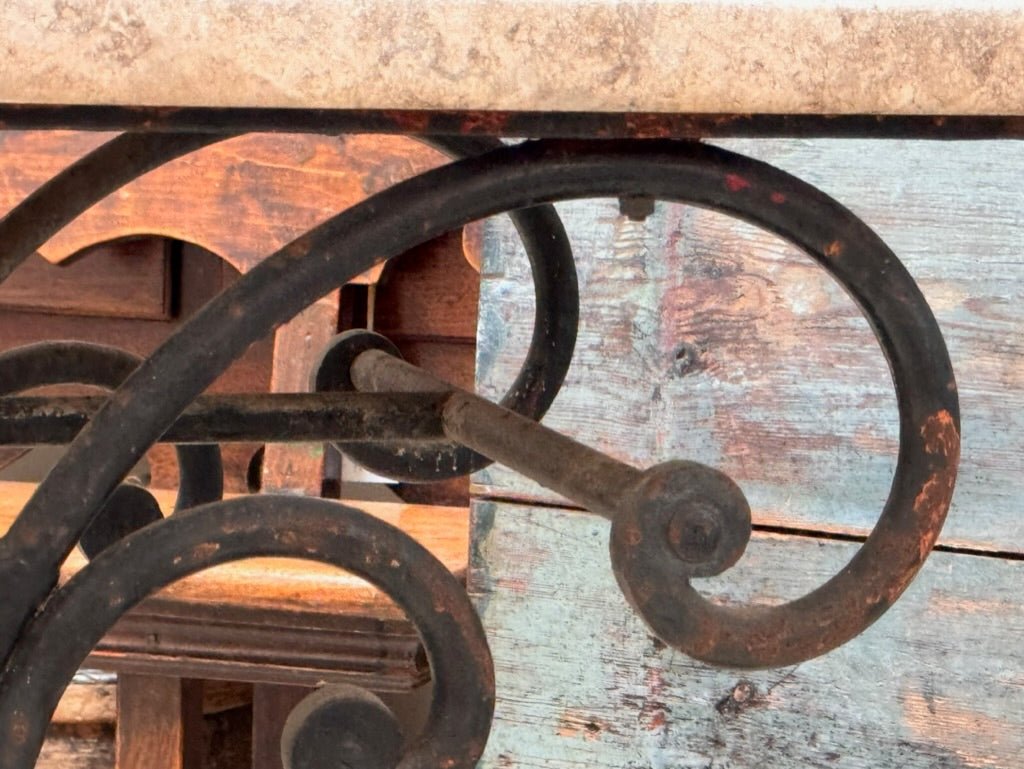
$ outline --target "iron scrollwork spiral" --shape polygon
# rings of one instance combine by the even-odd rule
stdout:
[[[268,495],[239,498],[189,510],[138,531],[110,547],[54,594],[27,627],[6,666],[0,697],[0,768],[19,769],[32,765],[42,744],[46,726],[62,692],[89,651],[120,615],[158,588],[206,568],[255,555],[294,557],[318,561],[351,571],[379,587],[397,602],[418,628],[435,678],[435,688],[426,728],[392,767],[419,769],[431,767],[471,768],[484,749],[494,705],[493,669],[483,629],[462,585],[434,556],[400,530],[368,514],[331,501]]]
[[[472,221],[508,211],[527,212],[558,201],[588,197],[661,200],[707,207],[765,229],[804,250],[841,284],[864,312],[890,365],[900,416],[900,449],[890,495],[873,532],[851,561],[832,579],[806,596],[781,606],[723,607],[702,598],[690,580],[722,572],[741,557],[751,532],[750,508],[737,485],[715,469],[679,460],[639,471],[538,424],[565,376],[575,332],[575,273],[560,224],[527,219],[520,232],[537,240],[531,255],[538,302],[534,343],[565,343],[553,353],[534,350],[509,397],[526,415],[481,400],[400,361],[383,342],[347,337],[328,351],[315,381],[322,390],[350,389],[401,411],[403,392],[431,393],[436,423],[408,443],[415,458],[406,477],[416,477],[428,456],[452,459],[451,472],[466,473],[479,465],[469,450],[507,464],[611,520],[610,552],[613,570],[628,601],[661,639],[694,657],[720,666],[757,667],[789,665],[829,651],[859,634],[891,606],[916,574],[938,537],[951,499],[959,452],[959,410],[952,367],[935,319],[908,271],[870,228],[822,192],[771,166],[705,144],[671,141],[541,141],[496,148],[407,180],[332,218],[271,256],[204,308],[137,368],[90,420],[0,542],[0,579],[12,587],[0,609],[0,649],[7,661],[0,687],[0,730],[27,747],[0,760],[1,769],[25,769],[34,759],[42,727],[73,667],[112,620],[151,589],[223,559],[268,553],[311,557],[354,569],[389,591],[406,607],[432,656],[434,677],[443,692],[472,701],[457,717],[437,703],[423,738],[398,760],[401,767],[471,766],[483,749],[494,698],[487,642],[463,591],[414,542],[369,523],[357,512],[329,502],[265,497],[213,504],[155,522],[108,548],[71,583],[48,597],[58,566],[128,470],[225,368],[249,346],[321,296],[379,262]],[[85,621],[80,598],[98,576],[117,582],[131,569],[139,569],[140,586],[102,614],[49,675],[42,669],[63,641],[53,636]],[[335,438],[372,466],[395,451],[364,432]],[[400,552],[404,579],[396,582],[384,553]],[[342,700],[376,718],[376,704],[357,696]],[[445,597],[441,613],[421,610],[438,589]],[[461,669],[444,654],[446,646],[464,650]],[[559,301],[564,311],[548,316],[543,296]],[[303,740],[302,720],[290,732],[293,747]],[[352,564],[353,555],[381,562],[365,568]],[[197,556],[207,542],[216,542],[215,555]],[[315,524],[332,526],[329,537],[317,536]],[[310,704],[308,719],[327,712]]]
[[[142,361],[140,357],[115,347],[72,341],[30,344],[0,353],[0,397],[46,386],[70,384],[87,385],[112,390],[117,388]],[[126,535],[162,517],[159,504],[147,490],[134,484],[122,483],[110,495],[79,538],[79,545],[89,559]],[[174,509],[178,511],[221,499],[223,492],[223,471],[220,450],[216,444],[179,444],[176,448],[180,480]]]

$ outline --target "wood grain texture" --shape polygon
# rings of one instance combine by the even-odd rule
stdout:
[[[253,719],[252,769],[283,769],[281,758],[281,736],[285,721],[291,711],[302,699],[314,690],[308,687],[288,686],[276,686],[263,684],[254,688]]]
[[[0,306],[53,314],[162,320],[169,319],[172,299],[169,245],[167,241],[151,238],[134,238],[87,249],[78,257],[53,265],[35,253],[0,285]]]
[[[153,769],[201,769],[204,755],[202,716],[202,682],[159,676],[120,675],[118,682],[118,711],[116,741],[116,769],[138,769],[142,767]]]
[[[0,350],[28,344],[59,339],[72,339],[116,346],[142,356],[148,355],[187,318],[221,290],[239,277],[239,273],[215,255],[187,244],[182,250],[180,271],[175,274],[178,305],[176,316],[165,320],[58,315],[35,312],[28,309],[0,309]],[[210,387],[211,392],[268,391],[274,342],[272,337],[256,342]],[[222,447],[226,491],[237,493],[246,491],[246,471],[250,458],[258,447],[251,444],[233,444]],[[174,448],[169,445],[156,445],[147,454],[153,486],[174,489],[179,481]],[[82,257],[81,266],[88,268],[96,253],[91,252]],[[162,248],[161,241],[154,241],[156,247]],[[15,270],[13,280],[21,271]]]
[[[484,620],[496,665],[498,706],[482,769],[652,769],[721,769],[732,767],[865,769],[884,766],[916,768],[1021,767],[1024,754],[1024,678],[1019,640],[1024,629],[1019,603],[1024,581],[1021,564],[997,558],[935,552],[903,598],[864,634],[824,657],[782,670],[747,672],[710,668],[666,647],[651,636],[620,594],[608,563],[608,522],[583,513],[478,501],[474,504],[470,589]],[[723,602],[777,602],[799,596],[841,568],[856,545],[805,537],[756,534],[739,566],[725,576],[701,582],[701,592]]]
[[[897,434],[896,407],[885,359],[853,302],[807,256],[749,226],[696,208],[662,204],[644,224],[624,220],[613,201],[560,204],[578,260],[582,318],[575,361],[545,423],[640,467],[675,458],[691,458],[724,470],[740,484],[751,502],[756,524],[862,535],[872,527],[887,494],[895,462]],[[734,141],[727,146],[782,167],[827,191],[876,229],[919,281],[946,338],[959,383],[963,421],[962,471],[941,542],[949,545],[1018,554],[1024,552],[1024,517],[1015,514],[1024,488],[1024,454],[1018,448],[1024,410],[1024,347],[1024,267],[1019,173],[1024,164],[1024,144],[1008,142],[950,143],[823,141]],[[526,261],[508,224],[494,219],[485,243],[477,367],[479,390],[494,397],[506,388],[522,360],[532,324],[532,293]],[[497,466],[474,477],[478,494],[553,501],[558,498]]]
[[[386,265],[377,288],[374,324],[376,330],[390,338],[434,339],[475,341],[480,276],[464,258],[463,242],[458,233],[449,233],[389,261]]]
[[[77,724],[51,726],[47,733],[47,737],[36,764],[36,769],[114,769],[115,753],[114,727],[109,724],[98,725],[92,724],[84,725]]]
[[[274,354],[270,386],[270,392],[309,392],[311,375],[322,352],[336,332],[338,321],[338,291],[315,302],[278,330],[275,335]],[[324,456],[324,443],[280,444],[266,444],[262,470],[262,489],[267,492],[291,493],[320,496],[323,476]]]
[[[377,191],[448,160],[444,155],[417,141],[400,137],[368,136],[329,137],[250,134],[221,142],[169,163],[131,182],[78,217],[39,250],[46,259],[59,264],[89,244],[142,234],[175,238],[217,254],[242,274],[271,253],[321,222]],[[399,325],[389,330],[407,333],[412,315],[417,333],[429,337],[458,335],[470,342],[474,336],[475,274],[462,256],[462,239],[456,234],[426,248],[416,278],[433,277],[425,292],[409,291],[415,280],[404,280],[401,301],[382,303]],[[10,161],[11,172],[0,177],[0,211],[7,210],[66,165],[98,144],[96,135],[67,132],[0,132],[0,158]],[[338,298],[334,291],[276,331],[274,363],[269,390],[279,392],[306,391],[312,362],[338,326]],[[266,490],[320,494],[322,446],[270,445],[263,460],[263,480]],[[101,283],[99,311],[90,305],[86,314],[117,315],[127,311],[113,301],[125,285],[136,299],[146,287],[139,276],[112,277],[102,268],[93,277]],[[38,301],[39,272],[63,272],[30,262],[12,275],[17,306],[40,310],[55,303]],[[228,490],[243,491],[246,468],[256,446],[231,446],[224,449]],[[150,454],[157,486],[169,488],[177,484],[176,467],[170,447],[158,447]],[[437,254],[454,255],[458,282],[445,278],[451,271],[437,268]],[[190,244],[182,261],[187,272],[200,249]],[[383,269],[382,264],[356,279],[360,282],[375,282]],[[67,312],[82,314],[81,307],[65,300],[56,302]],[[186,315],[192,300],[181,285],[182,315]],[[208,270],[211,283],[225,286],[224,276]],[[474,291],[468,302],[462,301],[468,275]],[[463,357],[460,373],[471,372],[471,355]]]
[[[145,174],[87,210],[40,249],[42,256],[56,263],[94,243],[135,235],[159,235],[193,243],[217,254],[241,272],[324,220],[379,190],[447,161],[444,155],[411,138],[366,135],[335,137],[277,134],[246,134],[202,149]],[[0,212],[7,211],[55,173],[113,135],[78,132],[0,132]]]
[[[382,620],[403,617],[396,607],[378,590],[359,578],[328,565],[285,558],[255,558],[217,566],[168,586],[158,594],[162,599],[217,606],[226,612],[236,607],[315,612],[338,616],[367,616]],[[466,509],[369,502],[348,503],[401,529],[428,548],[453,573],[464,574],[467,561],[468,522]],[[34,483],[0,482],[0,533],[5,532],[34,489]],[[61,582],[65,581],[87,564],[84,557],[76,548],[61,567]],[[174,492],[153,491],[165,512],[173,504]]]
[[[100,683],[75,681],[66,688],[51,719],[54,724],[83,724],[112,723],[116,720],[116,687],[113,683],[105,682]]]
[[[91,667],[148,675],[173,675],[282,684],[314,685],[323,681],[354,684],[389,691],[406,691],[426,683],[430,676],[414,626],[385,594],[354,575],[326,565],[285,558],[253,558],[216,567],[172,584],[139,604],[110,629],[87,660]],[[452,573],[464,575],[468,548],[468,511],[464,508],[357,502],[349,503],[402,529],[430,550]],[[0,487],[0,534],[6,530],[35,487],[31,483],[1,482]],[[77,549],[68,557],[61,570],[62,583],[87,564]],[[165,511],[173,502],[173,491],[154,493]]]

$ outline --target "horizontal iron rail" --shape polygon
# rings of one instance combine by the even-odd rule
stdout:
[[[424,441],[444,439],[442,417],[445,393],[356,393],[331,392],[314,394],[222,394],[202,396],[180,416],[160,440],[168,443],[274,442]],[[109,398],[104,396],[41,397],[34,396],[0,397],[0,446],[60,445],[69,443]]]
[[[107,131],[230,133],[245,131],[353,133],[366,132],[427,136],[466,135],[548,138],[703,138],[790,137],[962,139],[1024,138],[1024,115],[841,115],[693,113],[637,113],[437,110],[360,110],[338,109],[175,107],[9,104],[0,104],[0,130],[65,129]]]

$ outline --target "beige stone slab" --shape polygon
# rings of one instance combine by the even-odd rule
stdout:
[[[821,0],[722,1],[718,0],[184,0],[3,0],[0,6],[0,102],[23,103],[347,108],[769,113],[1024,114],[1024,2],[974,1],[847,0],[839,5]]]

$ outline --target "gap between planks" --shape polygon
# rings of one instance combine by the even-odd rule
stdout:
[[[547,501],[526,495],[507,494],[496,494],[475,486],[470,492],[474,502],[518,505],[591,515],[590,511],[569,501],[559,502]],[[852,543],[865,543],[868,534],[845,531],[753,523],[752,532]],[[933,546],[932,551],[1013,561],[1024,561],[1024,553],[964,545],[953,542],[944,542]]]

